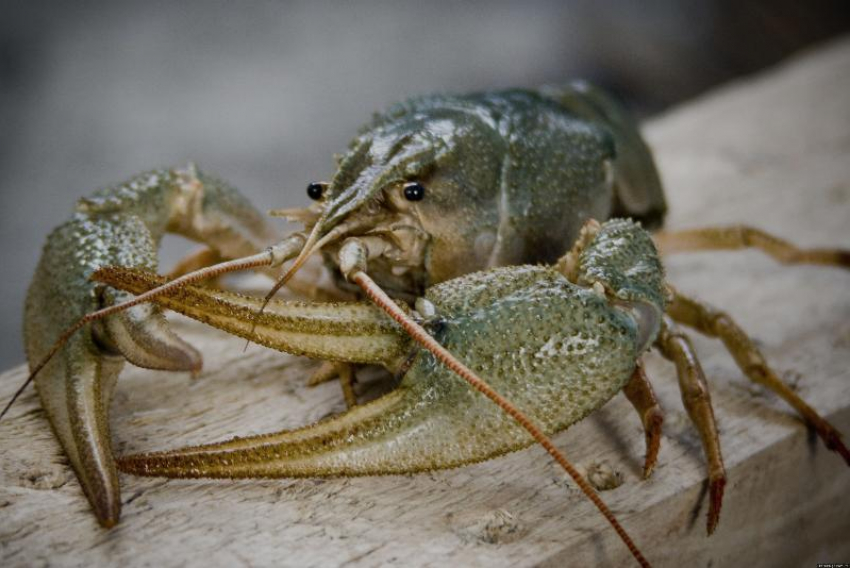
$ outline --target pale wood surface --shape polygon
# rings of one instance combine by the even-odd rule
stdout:
[[[354,479],[257,481],[169,481],[122,476],[124,503],[122,524],[110,531],[99,529],[69,467],[65,466],[34,393],[28,392],[0,427],[0,565],[230,566],[237,565],[333,566],[540,565],[605,565],[628,560],[628,553],[599,515],[538,447],[481,465],[427,475]],[[638,419],[622,396],[555,440],[582,469],[604,460],[623,476],[624,484],[602,494],[650,559],[664,567],[687,559],[694,566],[757,565],[785,566],[846,561],[850,556],[850,470],[814,440],[781,402],[746,382],[718,342],[695,339],[711,385],[730,482],[719,529],[711,539],[705,536],[704,462],[697,437],[681,407],[671,367],[652,354],[647,365],[667,414],[659,465],[650,481],[640,479],[644,439]],[[767,74],[731,85],[654,120],[646,129],[668,189],[671,229],[717,223],[749,223],[809,246],[850,245],[850,40],[821,48]],[[179,328],[206,353],[206,372],[194,382],[186,375],[126,369],[111,405],[114,443],[118,453],[165,448],[301,425],[344,408],[335,383],[308,390],[303,381],[315,364],[253,347],[243,355],[242,342],[179,320]],[[845,433],[850,433],[850,272],[812,267],[785,268],[755,252],[676,256],[668,261],[669,279],[681,288],[728,310],[755,336],[776,369]],[[19,367],[0,376],[0,400],[7,400],[26,373]]]

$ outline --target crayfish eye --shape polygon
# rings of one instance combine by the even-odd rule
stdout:
[[[328,184],[321,182],[313,182],[307,185],[307,195],[313,200],[319,200],[321,199],[326,188]]]
[[[404,197],[409,201],[419,201],[423,199],[425,194],[425,187],[417,182],[406,183],[403,189],[404,193]]]

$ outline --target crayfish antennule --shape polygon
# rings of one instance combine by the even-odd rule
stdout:
[[[287,221],[301,223],[306,225],[316,223],[320,217],[320,213],[310,208],[286,208],[282,209],[273,209],[268,211],[268,215],[274,217],[283,218],[287,220]]]

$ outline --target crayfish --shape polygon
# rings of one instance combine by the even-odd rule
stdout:
[[[701,436],[708,463],[710,500],[708,532],[717,526],[726,479],[710,398],[699,362],[679,323],[723,340],[746,376],[780,394],[817,432],[829,448],[850,459],[839,433],[778,378],[750,339],[729,316],[677,291],[666,282],[658,251],[757,247],[784,262],[850,266],[847,250],[803,250],[749,227],[713,228],[651,235],[644,229],[660,227],[667,207],[652,157],[631,118],[612,98],[582,82],[563,87],[412,99],[378,115],[353,140],[330,181],[308,184],[311,207],[275,212],[305,227],[278,241],[264,219],[234,188],[194,167],[146,173],[80,201],[74,217],[51,233],[28,296],[25,321],[27,354],[43,406],[101,524],[110,527],[120,519],[120,495],[107,418],[110,395],[125,359],[144,368],[198,370],[200,354],[170,331],[160,307],[171,309],[275,349],[326,361],[319,378],[338,376],[350,407],[347,413],[301,429],[170,451],[118,458],[117,467],[132,474],[178,477],[292,477],[397,474],[448,468],[490,459],[538,442],[546,448],[604,513],[640,562],[646,561],[602,502],[547,437],[586,417],[622,390],[638,411],[646,433],[645,476],[656,463],[662,416],[640,358],[653,345],[677,367],[684,404]],[[322,253],[341,294],[360,293],[371,301],[314,303],[255,298],[193,285],[198,281],[236,270],[259,268],[277,276],[285,263],[293,261],[272,291],[286,284],[313,253]],[[170,281],[156,275],[158,241],[168,231],[205,243],[210,249],[182,264],[182,275]],[[400,378],[399,386],[376,401],[360,405],[351,389],[353,364],[381,365]]]

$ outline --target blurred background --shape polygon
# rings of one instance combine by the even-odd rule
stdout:
[[[24,296],[46,234],[69,215],[77,198],[149,168],[184,164],[190,160],[239,186],[262,210],[306,204],[305,184],[331,176],[333,153],[342,150],[359,125],[388,104],[418,94],[532,86],[584,76],[616,93],[643,118],[718,84],[769,66],[812,44],[850,31],[850,8],[846,0],[751,0],[667,0],[649,3],[618,0],[410,2],[369,0],[354,2],[225,1],[3,2],[0,29],[0,261],[4,274],[0,286],[0,371],[22,362],[21,321]],[[165,244],[164,265],[180,256],[186,247],[172,239]]]

